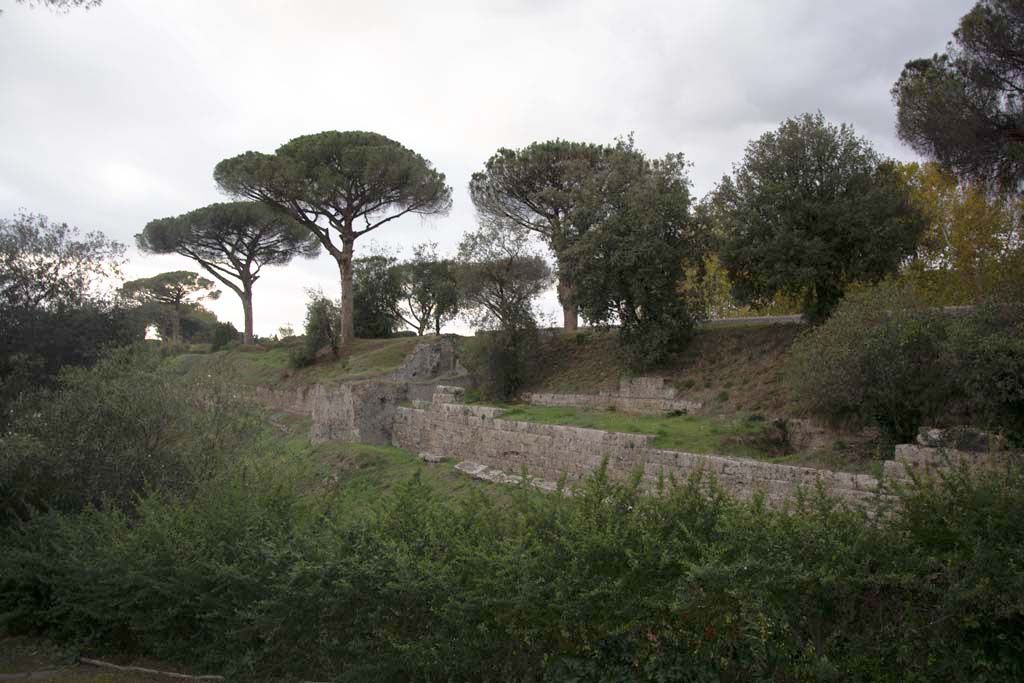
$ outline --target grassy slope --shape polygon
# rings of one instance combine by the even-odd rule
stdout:
[[[239,346],[231,349],[212,353],[186,353],[173,358],[169,361],[183,373],[214,373],[246,385],[263,385],[288,388],[317,383],[327,383],[367,378],[381,375],[398,368],[420,340],[414,337],[402,337],[391,339],[359,339],[337,359],[327,356],[312,366],[295,370],[289,367],[289,357],[292,351],[301,346],[301,339],[267,346],[255,345],[248,347]]]
[[[677,352],[666,366],[643,374],[665,377],[678,391],[679,397],[704,402],[704,414],[730,415],[738,412],[761,413],[775,417],[790,414],[780,380],[781,369],[785,351],[804,327],[797,325],[738,325],[697,330],[689,344]],[[541,343],[534,381],[528,390],[564,393],[595,393],[617,389],[619,377],[630,374],[617,349],[617,333],[585,332],[575,335],[545,335]]]

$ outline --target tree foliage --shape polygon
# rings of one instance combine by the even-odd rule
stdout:
[[[297,222],[286,215],[259,202],[243,201],[231,203],[218,203],[175,217],[159,219],[149,222],[141,233],[135,236],[138,247],[145,252],[162,254],[176,253],[196,261],[210,274],[238,295],[243,304],[244,320],[244,343],[251,343],[253,331],[252,289],[263,267],[287,265],[295,256],[316,256],[319,243]]]
[[[1014,195],[994,195],[977,183],[960,182],[935,163],[917,164],[902,165],[901,174],[910,189],[912,200],[925,217],[927,225],[916,254],[903,272],[934,305],[955,305],[979,303],[991,292],[1018,284],[1024,286],[1024,236],[1020,200]]]
[[[465,311],[473,324],[485,328],[513,329],[527,320],[533,320],[533,302],[552,282],[552,271],[541,255],[534,250],[524,230],[511,225],[490,222],[484,224],[475,231],[464,235],[458,249],[458,277],[460,296],[465,306]]]
[[[1020,193],[1024,179],[1024,49],[1024,4],[1019,0],[980,0],[961,20],[944,54],[908,61],[891,91],[897,107],[897,131],[900,138],[925,157],[938,161],[960,178],[1012,193]]]
[[[360,338],[388,338],[398,330],[402,323],[398,312],[400,299],[402,295],[402,285],[395,257],[383,253],[379,253],[366,257],[354,259],[354,328],[356,336]]]
[[[506,400],[515,397],[530,378],[530,358],[537,348],[537,327],[533,300],[550,286],[553,276],[550,266],[533,248],[526,230],[513,224],[486,222],[475,231],[465,235],[459,246],[457,274],[464,313],[473,324],[486,330],[469,351],[466,361],[482,394],[493,399]]]
[[[345,345],[354,338],[352,276],[354,245],[356,239],[405,215],[427,216],[447,213],[451,203],[451,190],[444,178],[426,159],[393,140],[375,133],[356,131],[343,132],[329,131],[296,138],[278,148],[274,154],[249,152],[221,161],[214,170],[214,177],[222,189],[235,196],[258,200],[290,215],[313,234],[338,264],[341,281],[341,340]]]
[[[649,160],[625,140],[609,156],[605,205],[599,210],[603,217],[564,254],[562,266],[575,283],[577,299],[586,318],[598,324],[620,323],[620,340],[629,362],[636,369],[645,369],[664,361],[670,351],[687,337],[695,318],[683,293],[686,266],[694,267],[701,263],[706,246],[701,224],[691,219],[689,183],[686,173],[687,164],[681,154],[671,154],[662,159]]]
[[[725,177],[714,192],[729,225],[720,249],[720,259],[728,270],[736,299],[743,304],[767,305],[779,294],[801,298],[805,317],[816,321],[827,317],[852,282],[875,282],[894,271],[913,253],[925,224],[892,162],[883,159],[849,125],[833,126],[819,112],[786,120],[776,131],[768,132],[748,145],[743,161],[735,168],[733,177]]]
[[[401,292],[397,314],[405,324],[416,331],[418,335],[423,335],[424,331],[432,328],[436,334],[440,334],[441,328],[445,323],[455,318],[459,310],[459,296],[454,264],[449,260],[439,258],[436,251],[437,243],[422,243],[414,247],[412,259],[397,265]]]
[[[142,278],[126,282],[122,287],[121,291],[124,296],[143,305],[154,305],[167,316],[170,321],[171,339],[176,343],[182,342],[182,321],[185,310],[199,304],[204,300],[213,300],[219,297],[221,291],[214,289],[214,282],[189,271],[170,271],[148,278]]]
[[[600,209],[604,199],[607,159],[613,148],[600,145],[556,139],[552,141],[537,142],[518,150],[500,148],[485,164],[484,170],[473,174],[470,183],[471,198],[481,217],[487,221],[507,223],[539,235],[554,253],[559,269],[558,295],[563,308],[565,330],[575,329],[578,323],[578,308],[571,276],[561,263],[566,251],[581,238],[600,217]]]
[[[92,365],[105,348],[128,344],[143,337],[143,330],[130,311],[111,296],[110,289],[119,276],[124,247],[98,232],[84,233],[64,223],[54,223],[42,215],[22,213],[11,219],[0,219],[0,426],[5,421],[9,404],[23,393],[51,385],[59,369],[67,365]]]

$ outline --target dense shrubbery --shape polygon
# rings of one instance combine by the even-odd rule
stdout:
[[[707,493],[695,480],[659,496],[642,495],[629,483],[610,483],[598,472],[574,498],[524,493],[503,509],[482,496],[457,503],[439,499],[415,479],[359,515],[331,496],[314,501],[299,494],[299,480],[256,463],[209,481],[199,496],[184,503],[145,498],[132,518],[114,510],[93,510],[77,516],[43,515],[4,533],[0,567],[0,624],[13,631],[36,630],[77,642],[139,651],[245,677],[280,680],[289,675],[336,680],[1012,680],[1024,675],[1024,553],[1024,479],[1018,470],[978,481],[956,473],[948,481],[924,483],[903,494],[903,509],[882,523],[818,497],[804,499],[795,512],[781,512]]]
[[[1019,304],[989,303],[960,318],[923,306],[909,289],[890,286],[865,289],[846,298],[829,321],[803,335],[792,347],[786,375],[793,399],[803,408],[838,421],[848,420],[879,425],[893,440],[911,438],[922,424],[969,420],[995,430],[1024,433],[1024,308]]]
[[[58,388],[26,398],[15,408],[8,431],[0,435],[0,525],[12,514],[25,516],[31,509],[80,510],[86,505],[106,501],[124,508],[151,487],[167,493],[185,493],[216,469],[256,431],[255,416],[216,383],[183,382],[159,366],[161,355],[140,349],[117,351],[91,369],[67,368],[61,375]]]

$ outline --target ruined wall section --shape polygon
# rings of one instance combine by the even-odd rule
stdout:
[[[654,414],[674,412],[691,412],[699,410],[703,405],[699,402],[677,398],[675,388],[665,385],[663,378],[656,377],[621,378],[618,392],[603,392],[596,394],[574,394],[534,393],[525,395],[525,400],[534,405],[574,407],[592,409],[612,409],[623,412],[646,414]]]
[[[398,407],[395,413],[392,431],[392,445],[432,457],[443,456],[497,468],[511,474],[519,474],[525,466],[532,477],[555,481],[564,473],[570,482],[578,481],[597,468],[607,457],[609,475],[621,478],[627,477],[637,465],[642,466],[644,483],[652,487],[661,475],[683,480],[698,469],[714,475],[720,485],[738,497],[750,497],[756,491],[763,493],[770,503],[778,503],[793,496],[800,486],[812,489],[820,482],[830,492],[851,502],[865,503],[874,498],[878,482],[871,476],[773,464],[750,460],[659,449],[652,447],[653,436],[615,433],[598,430],[500,419],[501,409],[449,403],[453,395],[439,392],[435,401],[422,407]]]

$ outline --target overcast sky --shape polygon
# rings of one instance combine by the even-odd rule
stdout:
[[[396,139],[433,162],[454,188],[454,207],[447,217],[399,220],[357,241],[357,254],[372,242],[409,252],[412,244],[429,239],[449,253],[476,220],[466,187],[470,176],[496,149],[556,138],[605,143],[633,131],[638,145],[652,156],[681,150],[691,162],[695,195],[703,196],[740,157],[747,142],[793,115],[820,109],[830,121],[850,123],[881,152],[902,160],[915,157],[895,139],[890,88],[907,60],[941,51],[971,0],[679,0],[675,2],[551,0],[386,1],[312,0],[105,0],[99,8],[62,14],[0,0],[0,216],[9,217],[22,208],[130,243],[147,221],[225,200],[211,178],[216,162],[247,150],[269,152],[295,136],[327,130],[371,130]],[[339,288],[335,261],[326,256],[268,272],[255,286],[255,332],[269,336],[286,323],[301,327],[306,287],[320,287],[335,297]],[[127,274],[136,278],[174,269],[199,269],[187,258],[142,256],[132,248]],[[230,291],[209,307],[241,328],[241,305]],[[553,294],[544,301],[552,315],[556,308]]]

